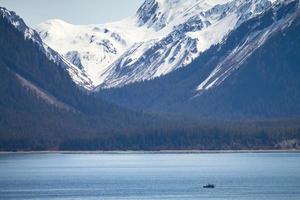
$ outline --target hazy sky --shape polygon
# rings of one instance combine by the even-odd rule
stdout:
[[[128,16],[134,15],[137,10],[144,0],[0,0],[0,6],[5,7],[10,10],[12,10],[22,17],[29,26],[34,27],[41,22],[50,19],[58,18],[74,24],[96,24],[114,21],[121,19]]]

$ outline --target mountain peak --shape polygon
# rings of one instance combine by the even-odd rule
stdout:
[[[22,18],[17,15],[14,11],[11,11],[3,7],[0,7],[0,16],[5,19],[16,28],[19,32],[23,33],[25,39],[30,39],[35,42],[42,43],[42,41],[39,36],[38,33],[26,25],[26,24]]]
[[[71,25],[69,26],[73,25],[63,20],[59,19],[50,19],[46,21],[41,23],[41,24],[38,25],[38,28],[42,23],[42,25],[55,26],[64,26]]]
[[[191,13],[196,13],[198,14],[212,8],[217,5],[222,5],[235,0],[146,0],[138,10],[136,16],[137,14],[138,22],[139,26],[147,25],[148,28],[151,27],[158,31],[166,26],[174,20],[180,21],[179,18],[186,14],[187,15],[191,15]]]
[[[137,17],[139,22],[138,22],[140,26],[144,25],[145,24],[151,20],[152,22],[155,21],[156,13],[157,12],[159,7],[159,2],[158,4],[157,0],[146,0],[138,10],[137,13]]]
[[[57,51],[69,61],[85,72],[92,81],[94,86],[99,88],[112,87],[118,87],[135,82],[152,79],[169,73],[179,68],[186,66],[201,54],[214,45],[221,43],[227,36],[234,29],[244,22],[264,12],[275,3],[275,0],[145,0],[137,12],[135,16],[116,22],[107,24],[97,25],[76,26],[60,20],[53,20],[47,21],[39,25],[37,29],[46,44]],[[284,0],[276,0],[279,2],[284,2]]]

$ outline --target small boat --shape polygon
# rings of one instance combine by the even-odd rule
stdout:
[[[203,188],[207,188],[211,189],[215,188],[215,185],[213,184],[206,184],[208,185],[204,185]]]

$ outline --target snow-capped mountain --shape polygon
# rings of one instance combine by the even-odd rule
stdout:
[[[188,64],[211,46],[222,42],[228,34],[242,23],[262,13],[276,1],[274,0],[146,0],[138,10],[136,15],[117,22],[99,25],[74,25],[58,20],[50,20],[38,25],[37,30],[44,42],[57,51],[80,69],[92,81],[93,87],[103,88],[118,87],[134,82],[152,79],[169,73]]]
[[[18,16],[15,12],[11,11],[10,11],[5,8],[0,7],[0,17],[3,18],[7,19],[16,29],[24,35],[24,39],[33,41],[48,58],[52,61],[68,71],[74,82],[80,86],[85,88],[89,90],[90,89],[92,88],[92,84],[90,80],[85,74],[82,70],[81,70],[75,65],[70,62],[43,42],[38,33],[33,29],[27,26],[21,17]]]
[[[61,20],[56,19],[54,20],[50,20],[38,25],[37,30],[44,41],[50,46],[55,49],[71,62],[80,68],[92,81],[94,86],[98,85],[104,81],[105,77],[105,72],[109,66],[127,50],[130,46],[134,44],[135,40],[142,39],[144,31],[137,32],[137,27],[133,24],[131,19],[127,19],[120,22],[103,25],[95,25],[79,26],[70,24]]]
[[[220,118],[225,119],[234,118],[239,120],[243,118],[300,118],[300,70],[299,66],[300,60],[300,8],[299,0],[277,1],[262,13],[255,17],[242,23],[228,34],[222,42],[211,47],[200,55],[190,64],[167,75],[148,81],[130,84],[125,87],[104,89],[96,93],[107,100],[132,109],[163,113],[185,114],[187,116]]]

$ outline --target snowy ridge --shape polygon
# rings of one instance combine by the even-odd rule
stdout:
[[[125,53],[109,68],[107,77],[100,87],[118,87],[138,81],[147,80],[164,75],[188,64],[202,53],[213,45],[222,42],[226,35],[240,24],[258,15],[272,5],[272,1],[262,0],[252,0],[244,1],[240,0],[216,1],[209,1],[205,0],[199,1],[194,0],[182,1],[178,0],[176,1],[166,0],[157,2],[158,7],[152,16],[142,25],[157,31],[152,35],[151,42],[145,42],[139,45],[139,48],[131,48]],[[157,1],[147,1],[152,3]]]
[[[277,10],[281,8],[282,5],[279,3],[275,5],[273,11],[273,15],[277,17],[273,19],[274,21],[270,26],[261,30],[255,32],[249,36],[238,46],[221,62],[217,66],[203,82],[197,87],[197,91],[202,91],[211,89],[218,86],[243,64],[252,53],[264,44],[269,37],[274,33],[278,31],[283,29],[287,26],[299,15],[299,1],[287,1],[283,3],[286,5],[289,4],[291,5],[290,10],[285,11],[287,16],[281,17],[283,16],[277,16]],[[294,9],[298,10],[296,13]],[[259,24],[256,25],[259,26]]]
[[[0,7],[0,18],[5,19],[10,23],[20,32],[24,35],[24,39],[33,41],[40,49],[49,59],[68,71],[74,82],[78,85],[86,89],[90,90],[92,89],[92,85],[90,80],[89,79],[82,70],[79,70],[77,66],[74,65],[68,61],[58,53],[56,52],[43,42],[38,33],[33,29],[27,26],[23,20],[23,19],[18,16],[15,12],[11,11],[10,11],[5,8]]]
[[[67,59],[87,74],[87,75],[92,81],[95,86],[101,83],[105,77],[104,71],[127,49],[135,42],[131,39],[137,40],[146,32],[137,30],[136,26],[132,25],[132,19],[126,19],[120,22],[103,25],[89,25],[85,26],[73,25],[60,20],[54,19],[56,20],[50,20],[38,25],[37,30],[44,41],[51,47],[56,50]]]
[[[97,89],[114,87],[118,87],[135,82],[152,79],[169,73],[192,62],[195,58],[215,44],[221,43],[229,33],[242,23],[262,13],[276,2],[273,0],[146,0],[134,16],[117,22],[99,25],[74,25],[58,20],[50,20],[38,25],[37,30],[44,42],[64,56],[67,60],[75,65],[91,82],[93,88]]]

